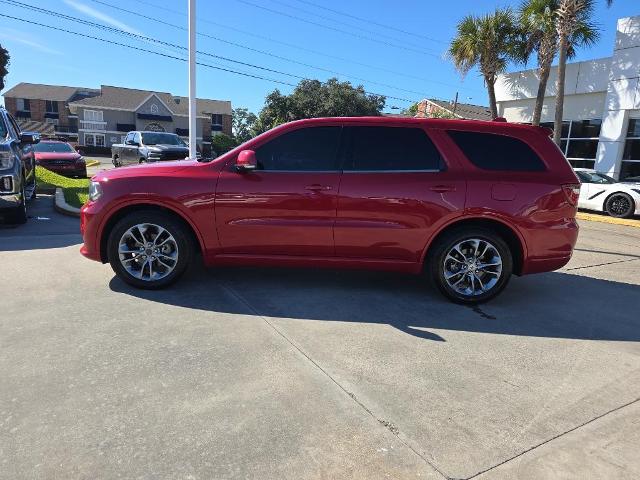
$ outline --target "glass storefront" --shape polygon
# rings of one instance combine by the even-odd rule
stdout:
[[[573,167],[593,168],[597,154],[598,142],[602,123],[601,119],[589,119],[587,120],[576,120],[563,122],[561,140],[561,149]],[[553,129],[553,122],[547,122],[540,125]]]

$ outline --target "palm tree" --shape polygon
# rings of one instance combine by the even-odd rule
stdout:
[[[563,115],[564,99],[564,92],[566,72],[566,62],[569,55],[571,44],[571,39],[579,29],[581,25],[589,25],[595,32],[596,28],[589,20],[593,17],[594,4],[593,0],[560,0],[556,15],[555,24],[558,37],[558,48],[559,52],[558,71],[558,82],[555,107],[554,136],[554,142],[559,145],[561,144],[561,135]],[[607,6],[611,6],[614,0],[606,0]]]
[[[479,17],[471,15],[465,17],[457,24],[457,33],[450,45],[448,55],[452,60],[456,68],[464,75],[474,67],[478,67],[484,79],[488,91],[491,114],[494,118],[498,116],[495,93],[495,83],[498,74],[502,73],[514,53],[515,39],[517,32],[513,14],[510,8],[505,9],[498,9],[493,13],[484,15]]]
[[[4,48],[0,44],[0,91],[2,91],[4,87],[4,79],[8,72],[8,68],[10,57],[8,50]]]
[[[532,121],[532,125],[539,125],[544,101],[545,94],[552,63],[558,51],[558,35],[556,27],[556,15],[559,9],[560,0],[524,0],[519,9],[519,17],[523,38],[519,58],[526,63],[527,59],[535,51],[537,55],[539,83]],[[596,28],[591,24],[580,19],[569,41],[567,53],[567,58],[572,58],[575,54],[575,49],[580,46],[591,46],[597,41],[599,34]]]

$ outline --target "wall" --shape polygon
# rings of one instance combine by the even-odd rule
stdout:
[[[584,119],[601,118],[605,103],[606,91],[593,93],[565,96],[565,101],[563,115],[565,119]],[[533,111],[535,104],[535,99],[529,98],[499,103],[498,114],[504,117],[510,122],[531,122]],[[555,112],[554,103],[554,98],[550,98],[543,106],[541,121],[546,122],[553,121]]]
[[[630,111],[640,109],[640,16],[618,19],[616,37],[606,98],[601,132],[596,163],[596,168],[617,178],[620,174],[626,134]]]

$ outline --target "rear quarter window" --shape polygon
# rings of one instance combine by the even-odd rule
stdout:
[[[527,143],[516,138],[498,134],[462,131],[447,131],[448,134],[462,151],[469,161],[479,168],[486,170],[499,171],[542,171],[546,170],[545,164]]]

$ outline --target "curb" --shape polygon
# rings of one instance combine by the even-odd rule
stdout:
[[[80,209],[70,206],[65,200],[63,190],[62,188],[56,188],[54,199],[54,209],[60,213],[69,216],[80,217]]]
[[[92,167],[97,166],[101,164],[101,162],[93,160],[85,163],[86,166],[88,167]]]
[[[626,219],[615,218],[608,216],[589,213],[578,212],[576,216],[577,219],[582,220],[593,221],[603,223],[621,225],[633,227],[640,228],[640,220]]]

